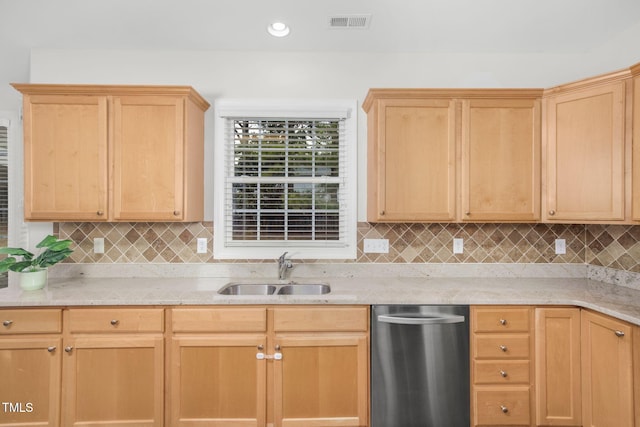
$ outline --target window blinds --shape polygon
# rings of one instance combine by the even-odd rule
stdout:
[[[347,176],[344,140],[344,121],[340,119],[285,119],[242,117],[227,117],[226,122],[225,238],[227,246],[272,246],[279,243],[288,246],[317,246],[340,247],[345,245],[345,219],[346,199],[344,185]]]
[[[8,242],[8,217],[9,213],[8,192],[8,127],[0,125],[0,247],[6,247]],[[7,273],[0,274],[0,287],[7,287]]]

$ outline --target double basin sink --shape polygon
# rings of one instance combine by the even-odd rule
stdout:
[[[221,288],[218,293],[224,295],[319,295],[328,294],[331,290],[330,285],[322,283],[302,283],[290,282],[285,284],[279,283],[235,283],[231,282]]]

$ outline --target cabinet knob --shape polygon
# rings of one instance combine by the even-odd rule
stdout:
[[[110,322],[111,325],[113,326],[117,326],[119,324],[119,320],[116,319],[112,319]]]
[[[48,348],[47,346],[47,351],[51,353],[55,351],[56,350],[56,346],[49,346]]]
[[[70,353],[72,352],[73,348],[72,346],[66,346],[64,350],[65,352]]]
[[[385,214],[385,210],[381,210],[380,212],[380,216],[384,216]]]
[[[505,413],[505,414],[509,412],[509,410],[506,406],[502,405],[501,404],[500,408],[503,413]]]
[[[11,320],[6,320],[2,322],[3,326],[8,327],[12,325],[13,321]]]
[[[262,344],[261,344],[257,346],[257,349],[261,351],[264,349],[264,345]]]
[[[503,326],[507,324],[507,320],[505,319],[500,319],[499,321],[502,326],[503,324]]]
[[[624,337],[625,335],[625,333],[623,331],[617,330],[616,329],[615,334],[618,337]]]
[[[281,349],[281,346],[278,344],[275,345],[275,350],[278,351],[282,350]]]
[[[501,370],[500,373],[500,375],[504,378],[506,378],[508,375],[509,374],[505,371]]]
[[[500,345],[499,347],[501,351],[506,352],[507,352],[508,349],[507,346],[503,345]]]
[[[471,213],[468,211],[466,212],[465,213],[466,216],[470,216]]]
[[[550,210],[549,213],[550,216],[556,215],[554,214],[556,213],[555,210]]]
[[[174,210],[173,213],[174,216],[178,216],[180,215],[180,211],[176,210]]]
[[[95,213],[99,216],[103,216],[104,214],[105,213],[101,210],[99,210]]]

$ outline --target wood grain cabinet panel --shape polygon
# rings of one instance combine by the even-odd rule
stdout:
[[[536,417],[538,426],[582,426],[581,356],[581,337],[580,308],[535,308],[535,346],[537,409]]]
[[[541,104],[539,99],[474,99],[462,101],[462,151],[461,178],[462,219],[476,221],[514,220],[523,221],[535,221],[540,219]]]
[[[0,426],[22,426],[27,427],[59,425],[60,410],[61,358],[63,354],[61,332],[61,309],[1,309],[0,314],[0,405]]]
[[[614,81],[580,89],[570,88],[566,90],[559,89],[545,99],[547,107],[546,128],[546,205],[543,210],[543,221],[609,222],[625,220],[625,148],[625,102],[626,90],[625,81]]]
[[[196,221],[203,219],[204,153],[204,112],[210,105],[190,87],[176,86],[125,86],[13,84],[23,94],[25,155],[25,219],[30,220],[71,221]]]
[[[634,411],[633,342],[634,336],[632,326],[622,321],[600,314],[584,310],[581,317],[582,341],[582,363],[583,425],[591,427],[634,427],[634,418],[637,407]]]
[[[162,333],[162,309],[140,308],[122,309],[96,309],[94,314],[91,309],[71,309],[64,312],[65,329],[63,363],[62,425],[69,426],[100,425],[112,425],[136,427],[159,427],[164,425],[164,337]]]
[[[632,219],[635,221],[640,221],[640,63],[631,68],[631,72],[633,77],[632,84],[633,89],[632,94],[633,103],[632,112],[633,110],[632,127],[633,131],[632,138],[632,187],[633,192],[632,197],[633,202]]]

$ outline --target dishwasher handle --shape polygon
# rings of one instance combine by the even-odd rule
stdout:
[[[456,315],[438,314],[437,316],[431,315],[416,316],[408,317],[392,315],[377,315],[378,322],[394,324],[415,325],[449,324],[456,323],[465,323],[465,317],[460,315]]]

